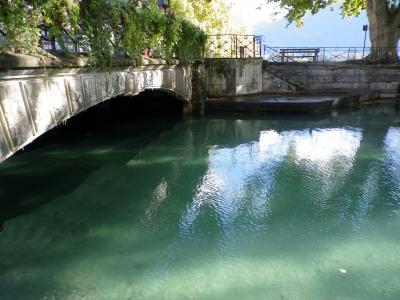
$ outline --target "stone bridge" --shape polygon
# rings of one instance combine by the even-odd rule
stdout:
[[[193,67],[180,65],[167,65],[149,65],[137,68],[122,68],[105,71],[86,68],[54,69],[50,68],[36,68],[17,70],[17,69],[0,72],[0,162],[8,157],[47,131],[77,114],[103,101],[122,95],[126,96],[135,95],[145,90],[161,90],[172,95],[183,103],[184,110],[189,111],[193,108],[192,93],[192,77]]]

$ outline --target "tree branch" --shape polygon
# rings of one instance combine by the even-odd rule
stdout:
[[[77,42],[73,36],[64,28],[62,28],[62,31],[71,39],[73,43],[77,44]]]
[[[7,36],[7,34],[3,31],[0,29],[0,34],[4,36]]]

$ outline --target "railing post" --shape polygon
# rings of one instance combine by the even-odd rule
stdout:
[[[255,45],[256,41],[255,36],[253,36],[253,58],[256,58],[256,50],[254,49],[256,49]]]
[[[237,35],[234,35],[234,39],[235,53],[237,59],[238,57],[238,39]]]
[[[51,36],[51,47],[52,51],[56,51],[56,41],[55,36]]]

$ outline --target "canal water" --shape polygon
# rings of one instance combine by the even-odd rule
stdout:
[[[319,115],[215,115],[199,119],[171,120],[148,118],[95,130],[87,129],[48,137],[0,165],[0,194],[3,225],[0,235],[0,299],[257,299],[292,300],[296,299],[335,300],[400,299],[400,114],[394,106]]]

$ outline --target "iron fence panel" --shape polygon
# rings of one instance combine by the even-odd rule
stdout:
[[[208,35],[207,54],[208,58],[262,58],[262,36],[250,35],[221,34],[223,35]]]

